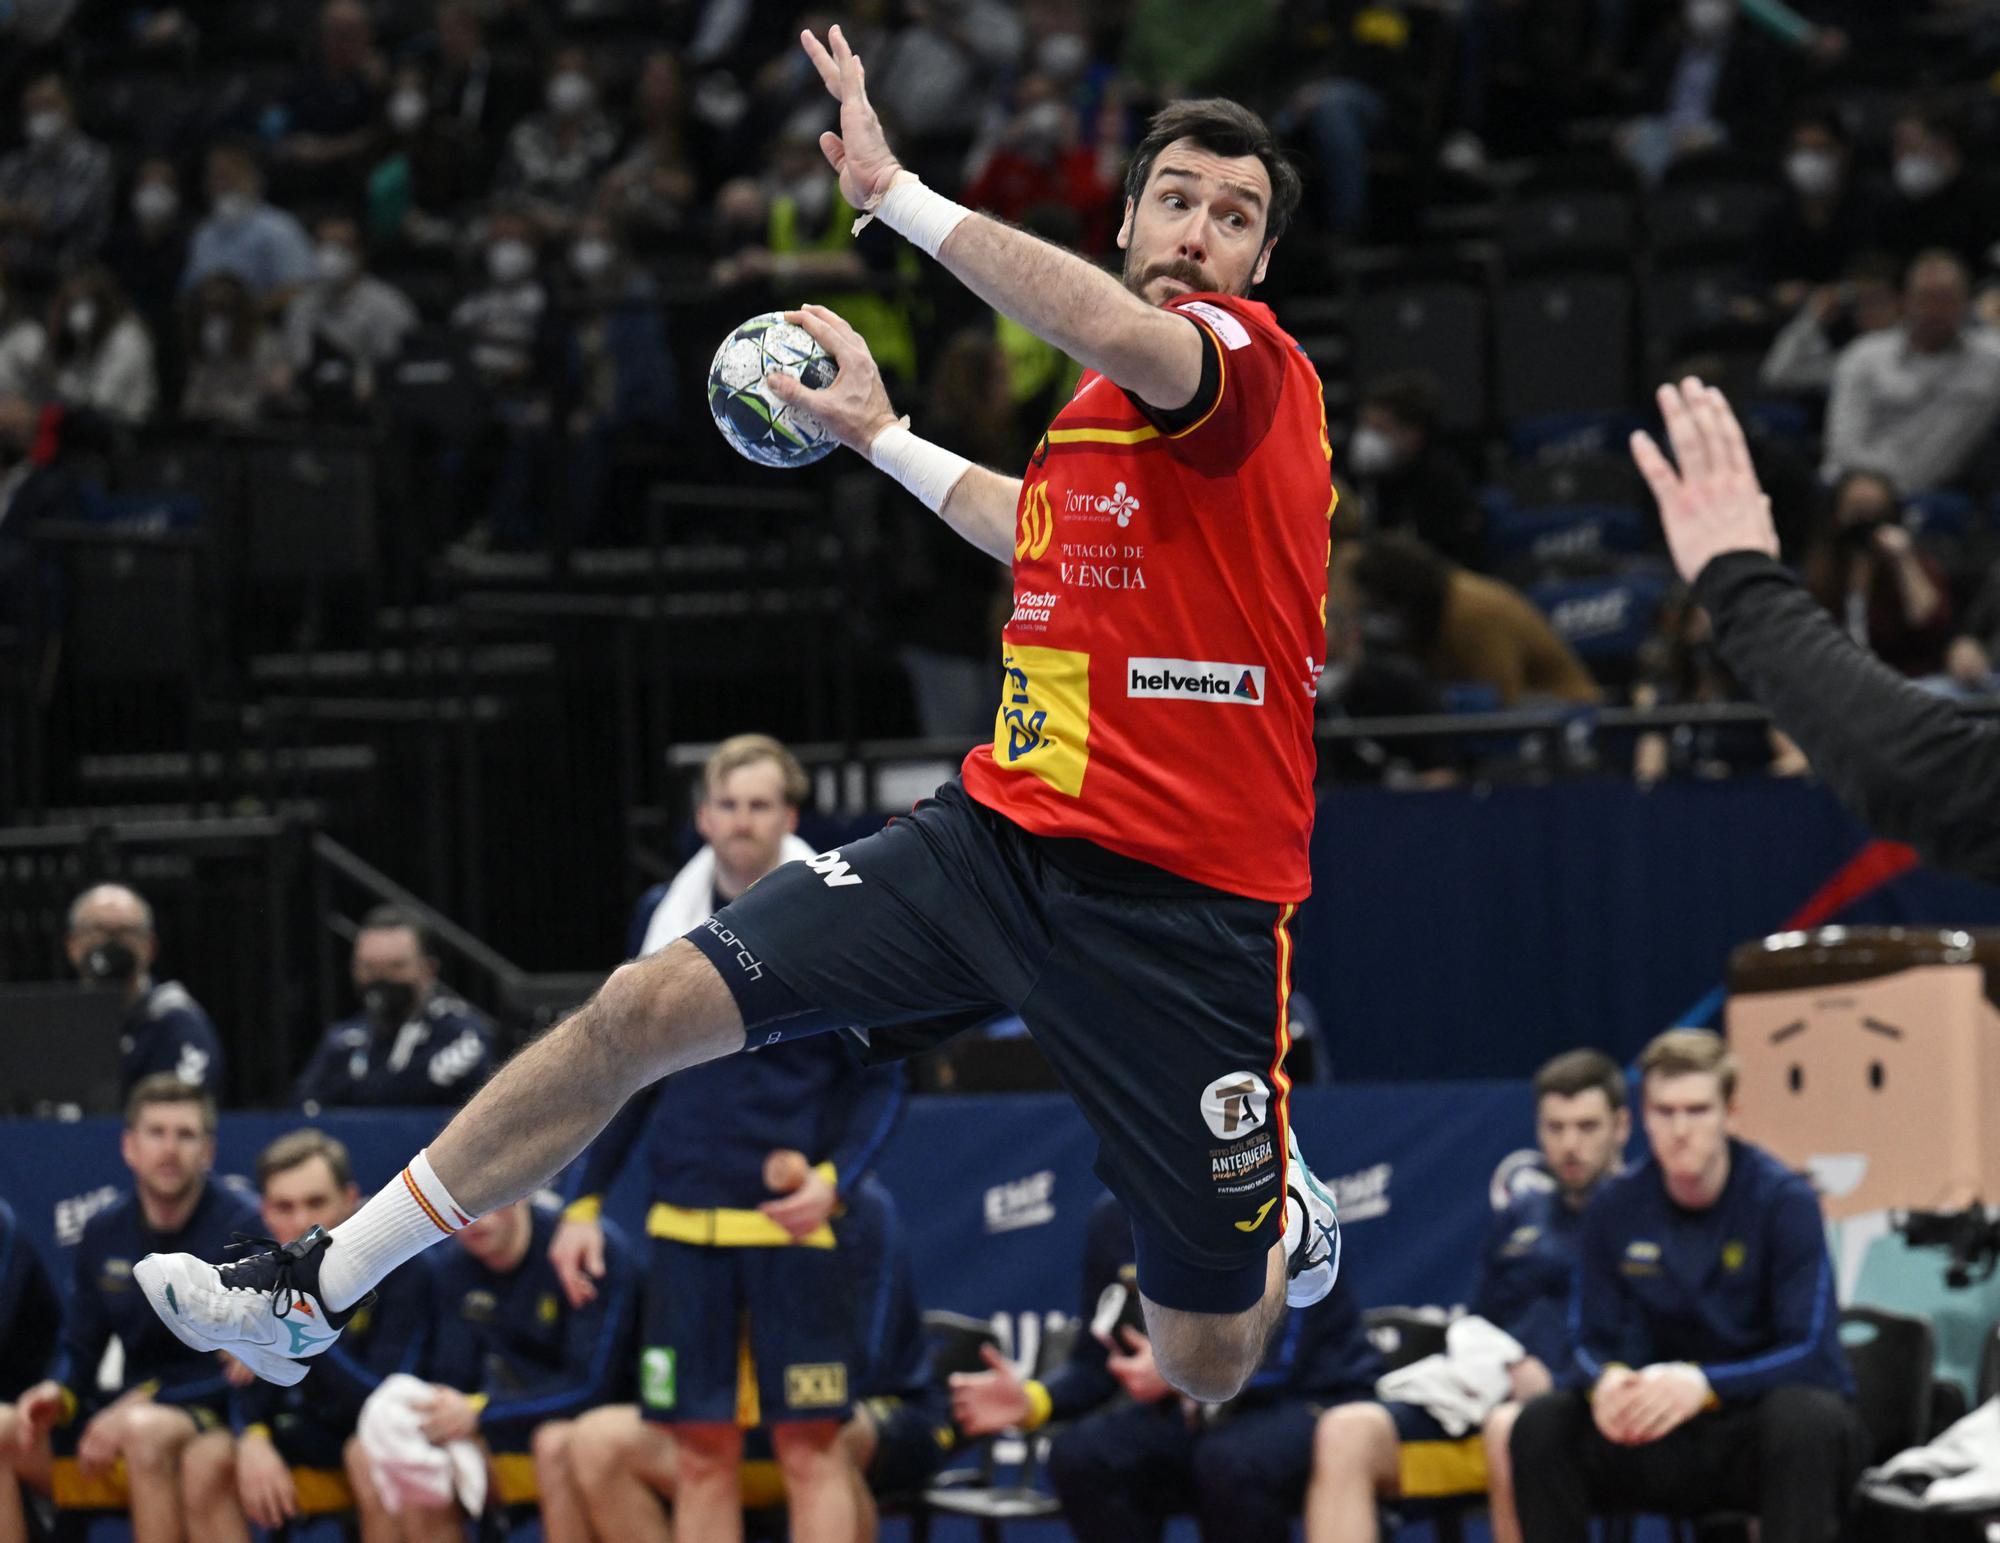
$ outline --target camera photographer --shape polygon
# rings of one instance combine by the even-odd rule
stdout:
[[[154,1073],[170,1073],[185,1085],[216,1095],[222,1084],[223,1060],[218,1035],[208,1014],[179,981],[154,981],[151,973],[158,951],[152,908],[136,891],[116,883],[90,888],[74,900],[69,910],[66,953],[79,978],[98,988],[119,991],[128,1011],[121,1032],[120,1097],[126,1097],[140,1080]]]

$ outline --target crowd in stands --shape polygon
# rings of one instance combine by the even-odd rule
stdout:
[[[873,0],[845,18],[898,151],[936,187],[1108,262],[1127,152],[1151,107],[1178,94],[1233,92],[1267,113],[1304,167],[1309,197],[1269,295],[1327,375],[1345,534],[1369,549],[1349,604],[1332,608],[1326,710],[1352,715],[1529,704],[1697,705],[1735,692],[1715,671],[1689,687],[1690,630],[1619,442],[1668,366],[1707,369],[1747,407],[1791,555],[1852,633],[1903,672],[1968,694],[1992,688],[1986,614],[2000,398],[1994,206],[1981,165],[1996,130],[1982,89],[1997,37],[1983,7],[1820,0],[1477,0],[1452,8],[1350,1]],[[883,230],[856,234],[815,141],[833,114],[794,39],[819,11],[711,0],[279,0],[229,7],[72,3],[13,8],[0,90],[19,110],[0,135],[0,535],[18,542],[37,519],[91,513],[104,466],[135,430],[375,424],[435,504],[426,534],[451,552],[631,538],[634,490],[663,469],[738,478],[692,404],[716,317],[814,296],[852,320],[925,433],[980,460],[1018,464],[1075,377],[1066,360],[975,304]],[[950,736],[978,731],[1000,605],[995,574],[901,504],[876,625],[908,672],[916,728]],[[1350,281],[1361,258],[1410,283],[1477,248],[1501,381],[1469,402],[1440,360],[1361,344],[1366,312],[1422,300]],[[1605,390],[1564,394],[1572,358],[1535,359],[1535,332],[1509,328],[1509,295],[1530,278],[1553,308],[1610,296]],[[1779,744],[1690,732],[1642,771],[1796,765]],[[402,382],[447,380],[472,408],[447,425],[406,410]],[[1346,297],[1350,348],[1313,333],[1327,297]],[[1445,351],[1485,357],[1485,310]],[[1521,371],[1558,380],[1550,395],[1506,386]]]

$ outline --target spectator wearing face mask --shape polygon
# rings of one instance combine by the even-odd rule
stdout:
[[[438,961],[420,918],[400,908],[382,905],[366,914],[356,935],[350,973],[362,1011],[329,1027],[295,1086],[295,1097],[310,1116],[324,1107],[456,1105],[469,1096],[491,1073],[494,1063],[494,1028],[482,1014],[438,983]]]
[[[963,195],[967,204],[1016,224],[1035,206],[1053,202],[1069,210],[1079,222],[1079,249],[1095,258],[1110,250],[1120,167],[1116,161],[1117,145],[1096,149],[1082,144],[1077,109],[1062,97],[1055,81],[1038,73],[1025,77],[1017,90],[1017,108]]]
[[[613,223],[600,214],[580,220],[567,252],[564,317],[571,456],[568,477],[573,540],[585,540],[599,519],[619,443],[627,438],[652,439],[674,428],[677,386],[655,283],[633,260]]]
[[[368,175],[366,193],[369,242],[378,249],[399,246],[443,252],[455,244],[462,229],[462,212],[485,191],[483,160],[476,130],[436,108],[420,67],[408,64],[397,70],[385,101],[382,129],[383,155]]]
[[[1807,588],[1857,644],[1907,676],[1922,676],[1939,672],[1952,631],[1952,604],[1947,576],[1935,560],[1919,550],[1903,523],[1899,492],[1892,478],[1874,470],[1856,469],[1845,473],[1833,489],[1825,517],[1806,551],[1802,565]]]
[[[190,291],[216,272],[236,273],[261,307],[275,314],[314,276],[312,244],[304,228],[293,215],[265,201],[263,178],[247,145],[224,143],[209,150],[206,175],[211,214],[195,230],[182,288]]]
[[[1740,25],[1737,0],[1683,0],[1677,25],[1669,29],[1646,62],[1644,95],[1651,111],[1620,129],[1619,147],[1645,181],[1658,182],[1674,162],[1685,156],[1729,144],[1737,131],[1770,111],[1778,76],[1776,48],[1760,33]]]
[[[449,319],[488,398],[489,412],[466,460],[461,496],[470,545],[523,546],[542,526],[552,406],[546,383],[558,374],[549,361],[555,338],[548,290],[540,275],[536,223],[521,209],[503,209],[488,221],[484,257],[488,282],[459,303]]]
[[[579,48],[559,48],[551,57],[544,95],[544,110],[528,117],[511,132],[499,177],[500,186],[530,201],[546,221],[564,224],[586,208],[599,177],[616,152],[619,137],[610,121],[597,105],[597,89],[586,54]]]
[[[132,313],[114,279],[102,268],[92,267],[63,281],[51,301],[48,331],[50,342],[45,361],[48,398],[68,408],[90,410],[115,423],[131,426],[150,421],[158,404],[153,342],[143,322]]]
[[[9,282],[4,263],[0,263],[0,400],[25,399],[35,386],[47,344],[47,336],[39,318],[20,300],[17,288]]]
[[[1403,372],[1382,377],[1366,388],[1355,432],[1346,448],[1345,469],[1361,482],[1378,529],[1406,531],[1460,565],[1477,566],[1482,558],[1482,521],[1471,483],[1459,461],[1439,437],[1440,396],[1434,379],[1423,372]]]
[[[128,198],[106,247],[105,260],[137,312],[157,338],[170,333],[187,261],[190,234],[175,164],[166,157],[150,156],[138,163]]]
[[[1787,193],[1764,224],[1749,264],[1754,298],[1786,314],[1796,312],[1816,287],[1832,283],[1880,239],[1880,208],[1853,176],[1851,139],[1838,114],[1829,110],[1805,110],[1793,120],[1782,161]]]
[[[1946,249],[1921,254],[1911,265],[1905,282],[1902,325],[1857,339],[1839,356],[1828,406],[1822,473],[1830,478],[1860,467],[1880,471],[1897,487],[1914,493],[1954,485],[2000,416],[2000,337],[1970,314],[1968,273],[1961,259]]]
[[[1990,195],[1975,183],[1965,161],[1963,129],[1950,116],[1931,108],[1911,108],[1899,117],[1892,131],[1892,196],[1884,220],[1885,239],[1896,255],[1909,259],[1931,249],[1955,253],[1970,271],[1980,271],[2000,229]]]
[[[601,203],[615,211],[638,244],[665,239],[684,227],[700,193],[689,141],[685,85],[679,61],[674,53],[664,49],[648,54],[634,88],[632,136],[628,149],[600,186]]]
[[[0,161],[0,253],[16,271],[49,277],[65,266],[87,260],[97,253],[110,227],[114,184],[110,151],[79,132],[68,89],[59,75],[46,74],[28,82],[20,97],[24,147]]]
[[[180,403],[183,420],[242,428],[260,422],[288,391],[290,374],[278,332],[265,323],[245,282],[233,272],[221,271],[200,282],[183,301],[181,327],[185,377]]]
[[[359,229],[351,218],[336,216],[321,220],[316,230],[315,281],[300,293],[287,312],[284,331],[287,357],[295,383],[316,401],[364,403],[373,399],[377,372],[399,356],[408,333],[419,323],[415,306],[399,290],[366,271]]]
[[[121,1099],[142,1079],[158,1073],[171,1074],[184,1084],[216,1093],[223,1081],[223,1054],[214,1025],[203,1008],[178,981],[155,981],[151,972],[159,951],[152,909],[138,893],[123,885],[102,884],[84,892],[70,906],[66,953],[79,977],[100,988],[119,992],[128,1010],[121,1039]]]

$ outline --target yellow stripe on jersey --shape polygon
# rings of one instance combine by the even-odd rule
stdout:
[[[1128,445],[1135,444],[1159,437],[1160,432],[1156,427],[1148,426],[1130,429],[1090,428],[1050,429],[1045,436],[1051,445],[1078,443],[1095,443]]]

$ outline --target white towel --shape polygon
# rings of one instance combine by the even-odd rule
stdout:
[[[2000,1507],[2000,1401],[1999,1397],[1980,1406],[1947,1429],[1928,1445],[1907,1449],[1861,1477],[1861,1492],[1885,1504],[1915,1510],[1990,1510]]]
[[[1467,1315],[1449,1325],[1445,1351],[1421,1359],[1382,1377],[1375,1388],[1382,1399],[1418,1405],[1431,1414],[1452,1438],[1460,1437],[1481,1425],[1487,1416],[1511,1395],[1509,1368],[1527,1354],[1518,1341],[1485,1319]]]
[[[455,1499],[469,1515],[478,1516],[484,1508],[488,1472],[481,1448],[471,1439],[457,1439],[441,1447],[422,1436],[420,1410],[435,1396],[436,1386],[405,1373],[391,1374],[363,1404],[357,1430],[377,1489],[390,1513],[399,1513],[408,1504],[439,1508]]]
[[[712,846],[705,846],[678,872],[650,919],[640,950],[641,958],[652,954],[706,921],[713,913],[715,855]],[[781,863],[809,859],[817,855],[812,847],[796,835],[787,835],[781,848]]]

